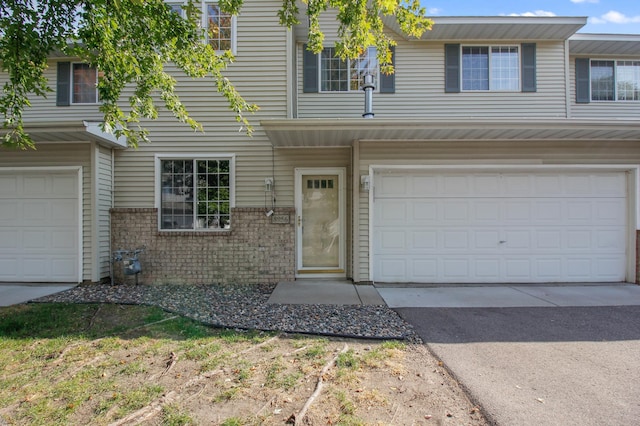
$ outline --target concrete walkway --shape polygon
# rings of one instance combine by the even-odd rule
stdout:
[[[640,286],[631,284],[579,285],[526,285],[510,286],[506,285],[480,286],[406,287],[401,285],[381,287],[369,285],[355,285],[348,281],[324,280],[300,280],[291,282],[282,282],[277,285],[270,298],[268,303],[285,304],[293,304],[376,305],[385,304],[392,308],[409,308],[413,307],[436,308],[494,308],[517,307],[556,307],[625,306],[640,305]]]
[[[405,287],[400,285],[381,287],[357,284],[344,280],[300,280],[279,283],[271,294],[268,303],[279,304],[377,305],[387,305],[391,308],[495,308],[520,307],[554,307],[625,306],[640,306],[640,286],[631,284],[597,285],[557,285],[553,286],[529,285],[507,286],[503,285],[481,286]],[[20,303],[73,288],[76,284],[44,284],[0,283],[0,306],[7,306]]]
[[[76,286],[75,284],[37,284],[15,283],[0,283],[0,307],[13,305],[15,304],[24,303],[30,300],[56,293],[67,290]]]
[[[269,298],[268,303],[277,304],[319,304],[342,305],[384,305],[385,302],[373,285],[355,285],[348,281],[324,280],[299,280],[291,282],[279,282]]]
[[[506,285],[484,286],[448,286],[419,288],[421,287],[381,287],[376,289],[390,308],[426,307],[431,308],[499,308],[522,307],[560,307],[621,306],[640,305],[640,286],[632,284],[616,284],[590,285],[524,285],[510,286]]]

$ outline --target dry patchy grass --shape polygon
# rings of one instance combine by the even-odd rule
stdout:
[[[87,424],[96,425],[144,424],[159,425],[270,425],[290,423],[318,425],[421,424],[484,425],[485,420],[443,368],[420,346],[410,346],[394,341],[379,342],[215,329],[152,307],[108,305],[27,304],[0,309],[0,424],[31,425]],[[301,418],[300,412],[315,391],[323,369],[322,382],[324,386]]]

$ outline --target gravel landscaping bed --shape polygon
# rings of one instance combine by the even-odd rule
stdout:
[[[400,339],[415,343],[421,342],[411,325],[402,320],[396,312],[384,305],[375,306],[355,305],[328,305],[310,304],[306,305],[274,304],[266,303],[276,285],[164,285],[160,286],[92,284],[78,286],[66,291],[34,300],[31,302],[103,303],[136,304],[157,306],[167,311],[182,315],[212,326],[237,329],[250,329],[360,338],[387,339]]]

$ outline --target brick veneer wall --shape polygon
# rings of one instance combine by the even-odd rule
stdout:
[[[290,214],[290,224],[271,224],[271,218],[266,216],[263,208],[236,208],[231,211],[232,229],[228,231],[211,232],[177,231],[158,231],[158,211],[154,208],[111,209],[112,241],[112,250],[131,249],[145,245],[145,252],[139,256],[142,271],[137,277],[140,284],[265,283],[294,279],[295,257],[295,208],[278,208],[276,214]],[[115,283],[135,282],[136,277],[124,275],[121,262],[115,262],[113,270]]]

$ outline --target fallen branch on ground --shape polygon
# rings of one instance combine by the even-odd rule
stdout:
[[[302,425],[303,420],[308,410],[314,401],[320,394],[324,383],[323,381],[323,377],[328,371],[336,362],[340,354],[344,353],[348,350],[348,346],[349,345],[345,344],[344,348],[331,360],[324,366],[319,375],[318,379],[314,393],[310,396],[305,404],[302,409],[298,413],[294,415],[294,419],[295,425]]]

